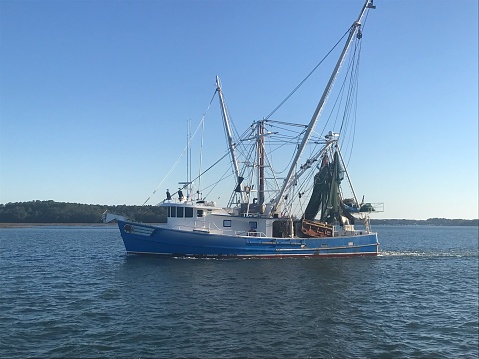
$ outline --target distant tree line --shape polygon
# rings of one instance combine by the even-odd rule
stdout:
[[[51,200],[47,201],[37,201],[0,204],[0,223],[101,223],[102,219],[102,215],[106,209],[112,213],[119,214],[136,221],[147,223],[157,223],[166,222],[166,209],[158,206],[144,206],[118,205],[112,206],[57,202]],[[426,220],[390,219],[371,219],[371,225],[423,225],[446,226],[479,226],[479,219],[469,220],[459,219],[431,218]]]
[[[165,209],[157,206],[142,206],[120,205],[112,206],[57,202],[53,201],[40,201],[35,201],[0,204],[0,223],[98,223],[102,222],[102,215],[106,209],[112,213],[123,215],[130,219],[146,223],[155,223],[166,222],[166,213]]]
[[[420,220],[398,219],[371,219],[371,224],[374,225],[422,225],[445,226],[479,226],[479,219],[474,219],[470,220],[464,219],[457,219],[435,218],[430,218],[426,220]]]

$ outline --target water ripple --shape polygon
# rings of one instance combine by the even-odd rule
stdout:
[[[384,228],[382,238],[381,256],[374,258],[252,260],[218,260],[158,258],[125,255],[116,230],[100,228],[60,228],[0,230],[0,286],[0,357],[116,357],[208,357],[234,358],[238,357],[277,358],[386,358],[397,357],[420,358],[473,358],[478,356],[478,259],[475,232],[462,231],[458,240],[438,230],[433,233],[410,229]]]

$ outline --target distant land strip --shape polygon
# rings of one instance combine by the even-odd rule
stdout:
[[[74,224],[78,225],[83,224],[97,224],[102,223],[102,215],[107,210],[110,212],[122,215],[133,220],[145,223],[155,223],[166,222],[166,209],[158,206],[143,206],[121,205],[109,206],[109,205],[69,203],[51,201],[43,201],[35,200],[35,201],[0,204],[0,223],[19,224]]]
[[[116,223],[12,223],[0,222],[0,228],[18,228],[41,227],[55,227],[55,226],[68,228],[69,227],[98,227],[96,228],[103,227],[107,228],[110,227],[117,227]]]
[[[44,201],[35,200],[35,201],[0,204],[0,227],[12,227],[36,225],[81,225],[98,224],[102,222],[102,214],[107,210],[110,212],[123,215],[130,219],[145,223],[157,223],[166,222],[166,212],[164,208],[158,206],[108,205],[56,202],[52,200]],[[377,219],[371,218],[371,225],[420,225],[443,226],[479,226],[479,219],[458,219],[432,218],[425,220],[395,219]]]
[[[371,219],[371,225],[420,225],[443,226],[479,226],[479,219],[457,219],[435,218],[430,218],[426,220],[395,219]]]

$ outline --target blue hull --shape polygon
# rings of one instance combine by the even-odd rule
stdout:
[[[351,236],[345,236],[321,238],[276,238],[231,236],[199,232],[188,232],[131,222],[117,221],[127,253],[196,257],[254,257],[339,256],[372,255],[378,255],[378,245],[377,234],[373,233]]]

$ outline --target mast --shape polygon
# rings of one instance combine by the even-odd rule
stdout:
[[[243,199],[243,192],[241,191],[240,184],[241,180],[239,168],[234,149],[235,145],[233,141],[229,119],[227,114],[226,105],[223,96],[221,88],[220,80],[218,76],[216,76],[216,81],[217,91],[219,96],[221,109],[227,137],[229,150],[235,173],[236,177],[237,187],[241,193]]]
[[[190,124],[191,120],[187,120],[186,142],[186,181],[184,182],[179,182],[177,183],[183,186],[178,190],[186,189],[186,199],[190,198],[191,192],[191,154],[190,143],[191,139],[190,130]]]
[[[264,165],[264,122],[260,120],[257,127],[257,134],[258,138],[257,143],[258,148],[257,151],[258,175],[258,203],[261,207],[264,203],[265,196],[264,195],[265,184]]]
[[[191,149],[190,145],[191,137],[191,119],[189,119],[187,123],[187,174],[187,180],[188,184],[187,191],[187,198],[189,198],[191,194],[190,192],[191,190]]]
[[[277,197],[273,200],[272,213],[275,213],[281,203],[285,190],[291,179],[297,163],[312,133],[326,101],[333,86],[335,80],[354,37],[361,25],[361,21],[367,9],[372,8],[374,9],[373,0],[366,0],[364,5],[357,19],[350,28],[350,32],[347,40],[341,54],[318,104],[307,128],[301,143],[299,146],[289,171],[283,183],[283,185]]]

